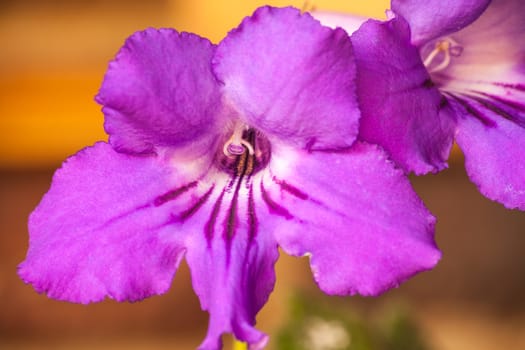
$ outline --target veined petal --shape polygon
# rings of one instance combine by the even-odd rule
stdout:
[[[445,101],[431,80],[420,58],[418,50],[410,42],[408,25],[402,18],[398,17],[386,22],[369,20],[351,35],[357,66],[357,91],[362,114],[360,122],[360,138],[368,142],[378,144],[387,150],[391,156],[405,171],[420,174],[439,171],[446,167],[446,161],[453,141],[455,122],[446,111]]]
[[[471,25],[456,33],[450,34],[450,39],[454,40],[461,49],[459,54],[451,58],[450,63],[446,69],[437,73],[433,77],[442,90],[452,92],[457,91],[466,92],[474,90],[498,96],[513,101],[525,101],[525,48],[523,44],[525,40],[525,22],[523,18],[525,11],[525,2],[513,0],[494,0],[480,18]]]
[[[51,298],[81,303],[96,302],[108,297],[121,301],[136,301],[152,295],[164,293],[170,286],[173,276],[185,250],[183,243],[186,232],[172,230],[169,226],[172,213],[189,201],[191,192],[198,187],[199,174],[183,174],[159,156],[132,156],[116,152],[108,143],[98,143],[69,158],[55,174],[51,188],[29,218],[30,243],[26,259],[20,264],[18,273],[25,282],[31,284],[39,292],[45,293]]]
[[[109,140],[113,147],[120,151],[135,153],[153,153],[158,146],[180,147],[194,142],[205,135],[212,137],[215,133],[221,118],[222,108],[219,84],[211,71],[211,59],[216,47],[207,40],[190,33],[179,33],[171,29],[148,29],[131,36],[110,64],[96,100],[102,105],[105,116],[105,129],[110,136]]]
[[[433,75],[433,79],[439,84],[440,88],[455,107],[458,116],[458,131],[456,139],[465,154],[467,172],[480,191],[489,198],[502,203],[507,207],[525,210],[525,171],[523,165],[525,158],[525,45],[525,22],[523,18],[525,11],[525,2],[512,0],[494,0],[478,20],[459,32],[451,34],[450,38],[462,48],[460,55],[451,58],[450,63],[446,69]]]
[[[214,70],[223,84],[226,100],[239,111],[240,117],[248,124],[270,136],[274,136],[300,147],[311,149],[339,149],[348,147],[354,142],[358,129],[359,111],[355,95],[355,68],[351,43],[346,33],[340,29],[335,30],[322,26],[307,13],[301,14],[298,9],[263,7],[246,19],[219,44],[214,60]]]
[[[191,271],[193,287],[199,298],[203,309],[208,311],[210,316],[207,337],[198,349],[205,350],[218,350],[222,348],[220,338],[223,333],[232,333],[238,339],[249,344],[249,348],[255,350],[263,348],[268,339],[266,335],[255,328],[255,316],[266,302],[275,282],[274,264],[278,257],[277,244],[272,235],[260,230],[259,214],[255,206],[253,179],[241,176],[235,179],[225,176],[216,176],[212,192],[208,199],[197,212],[180,225],[180,230],[194,232],[186,241],[188,251],[186,257]]]
[[[525,119],[522,111],[521,116],[521,124],[511,119],[509,114],[492,102],[481,100],[471,96],[451,97],[459,115],[458,122],[458,131],[455,139],[465,155],[465,165],[468,175],[479,188],[481,193],[491,199],[504,204],[507,208],[525,210]]]
[[[271,173],[263,179],[260,203],[266,207],[266,212],[260,220],[261,227],[273,231],[280,246],[289,254],[296,256],[309,255],[314,277],[322,290],[330,294],[345,295],[349,294],[376,295],[397,285],[416,273],[434,267],[441,255],[433,240],[435,219],[425,207],[400,169],[396,168],[379,147],[357,142],[349,151],[337,153],[317,152],[308,153],[280,147],[275,150],[270,165]]]
[[[419,46],[433,39],[455,32],[476,20],[487,7],[492,0],[428,0],[423,2],[419,0],[391,0],[391,7],[394,12],[402,16],[409,22],[411,30],[411,40],[414,45]]]
[[[334,29],[337,28],[342,28],[350,35],[360,27],[369,18],[350,14],[333,12],[323,11],[311,11],[310,14],[316,19],[320,21],[322,25],[327,26]]]

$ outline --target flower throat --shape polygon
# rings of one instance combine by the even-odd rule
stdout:
[[[236,126],[233,136],[229,140],[225,142],[223,148],[217,155],[219,168],[235,177],[251,176],[267,165],[270,158],[270,144],[267,138],[260,133],[256,129]]]

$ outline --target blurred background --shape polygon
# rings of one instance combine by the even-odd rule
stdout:
[[[183,264],[168,294],[132,304],[109,301],[85,306],[54,301],[36,293],[16,277],[16,265],[24,259],[27,243],[26,218],[48,188],[53,172],[67,156],[98,140],[106,140],[99,106],[93,101],[109,61],[131,33],[147,27],[173,27],[181,31],[192,31],[217,42],[257,7],[266,3],[277,6],[304,6],[303,1],[197,0],[190,1],[164,0],[139,1],[135,0],[1,0],[0,5],[0,179],[0,349],[194,349],[206,333],[207,314],[201,311],[192,290],[187,266]],[[337,298],[325,296],[317,290],[305,259],[295,259],[282,255],[277,265],[278,282],[268,304],[259,315],[258,327],[272,336],[271,349],[433,349],[437,350],[468,349],[525,349],[525,213],[507,210],[481,196],[464,174],[462,154],[455,152],[449,169],[438,175],[412,179],[416,189],[432,212],[438,217],[437,242],[445,254],[438,267],[377,298]],[[380,18],[390,3],[385,0],[352,1],[318,0],[312,4],[320,10],[336,10]]]

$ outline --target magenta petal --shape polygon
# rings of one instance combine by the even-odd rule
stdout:
[[[348,294],[375,295],[396,286],[416,273],[434,267],[441,255],[433,240],[435,219],[425,207],[402,172],[393,165],[378,147],[357,142],[350,151],[339,153],[308,153],[282,149],[276,150],[271,163],[272,175],[265,178],[262,201],[267,207],[267,213],[260,221],[263,226],[272,227],[279,245],[289,254],[296,256],[309,255],[314,277],[322,290],[330,294],[344,295]]]
[[[170,29],[149,29],[131,35],[110,65],[96,100],[102,105],[105,116],[105,128],[110,137],[110,142],[117,150],[135,153],[153,153],[156,146],[181,146],[214,132],[218,122],[221,106],[221,98],[219,86],[211,70],[211,59],[216,47],[208,41],[193,34],[176,32]]]
[[[223,333],[232,333],[238,339],[249,344],[251,349],[262,349],[268,340],[268,336],[254,328],[256,314],[266,302],[275,282],[274,264],[278,257],[277,244],[272,235],[259,229],[259,212],[255,211],[254,189],[250,179],[240,177],[231,184],[229,178],[216,182],[208,199],[199,211],[182,225],[180,229],[195,232],[187,241],[188,250],[186,258],[191,271],[193,287],[199,298],[203,309],[208,311],[210,315],[207,337],[198,349],[205,350],[218,350],[222,348],[220,338]]]
[[[27,283],[31,283],[38,292],[46,293],[51,298],[81,303],[96,302],[108,297],[121,301],[134,301],[167,291],[184,252],[183,239],[186,233],[172,230],[168,225],[177,201],[172,201],[174,194],[184,195],[196,186],[195,182],[187,182],[168,165],[157,157],[135,157],[115,152],[111,146],[105,143],[98,143],[69,158],[55,174],[51,188],[31,215],[29,221],[30,244],[26,259],[19,267],[19,275]]]
[[[351,41],[342,29],[333,30],[322,26],[307,13],[301,14],[298,9],[263,7],[242,22],[239,28],[233,31],[219,44],[214,60],[214,69],[219,79],[223,82],[226,99],[240,112],[240,119],[269,136],[275,136],[301,147],[312,149],[336,149],[348,147],[354,142],[358,127],[359,112],[355,96],[355,65],[353,59]]]
[[[458,131],[455,139],[465,155],[465,165],[468,175],[486,197],[504,204],[508,208],[525,210],[525,114],[521,114],[521,119],[504,118],[508,115],[501,106],[499,107],[488,100],[459,99],[456,96],[459,111],[462,115],[458,120]]]
[[[487,7],[492,0],[427,0],[423,2],[420,0],[391,0],[391,6],[393,11],[402,16],[409,22],[412,34],[412,43],[418,46],[433,39],[455,32],[468,25],[478,18]]]
[[[502,203],[507,207],[525,210],[525,172],[523,164],[525,159],[525,56],[525,22],[523,18],[525,11],[525,2],[517,0],[494,0],[483,14],[474,23],[451,36],[463,49],[460,55],[452,58],[449,66],[444,70],[434,75],[443,92],[455,107],[458,117],[458,132],[456,138],[465,155],[467,171],[473,182],[477,184],[483,194],[489,198]]]
[[[467,93],[478,91],[492,95],[497,95],[507,100],[520,101],[525,102],[525,35],[525,22],[523,17],[525,13],[525,2],[520,0],[498,0],[492,2],[485,12],[472,24],[460,31],[453,33],[450,37],[460,49],[460,54],[452,57],[449,65],[442,71],[433,74],[441,90],[455,92],[459,91]]]
[[[446,167],[446,162],[453,140],[455,123],[449,116],[443,103],[446,102],[432,82],[420,58],[417,48],[410,44],[408,25],[401,17],[385,22],[370,20],[363,24],[359,30],[353,33],[352,38],[357,65],[357,90],[362,113],[360,124],[360,138],[368,142],[378,144],[387,150],[395,161],[407,172],[412,171],[418,174],[439,171]]]

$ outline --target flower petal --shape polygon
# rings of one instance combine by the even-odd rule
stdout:
[[[418,174],[439,171],[446,167],[446,161],[453,142],[455,122],[449,116],[443,103],[443,99],[431,80],[420,58],[418,50],[410,44],[408,24],[400,17],[384,22],[369,19],[360,29],[352,34],[352,40],[357,66],[357,91],[362,113],[360,124],[360,138],[368,142],[378,144],[387,150],[395,161],[407,172],[412,171]]]
[[[456,139],[465,154],[467,172],[483,194],[489,198],[502,203],[507,207],[525,210],[525,171],[522,165],[525,159],[524,143],[525,137],[525,49],[523,45],[525,38],[525,23],[522,18],[525,13],[525,2],[513,0],[494,0],[479,19],[464,29],[450,36],[462,49],[459,55],[451,57],[450,63],[444,71],[435,73],[433,77],[453,105],[458,115],[458,132]]]
[[[205,350],[221,350],[221,334],[232,332],[237,339],[250,344],[250,349],[262,349],[268,340],[266,335],[254,328],[256,314],[266,302],[275,282],[274,264],[278,257],[277,244],[271,235],[259,229],[259,213],[255,211],[254,192],[251,179],[241,177],[234,180],[225,176],[222,181],[219,175],[209,181],[215,182],[209,198],[199,211],[181,225],[180,230],[194,232],[185,242],[188,249],[186,258],[191,271],[193,286],[200,300],[202,308],[210,313],[209,329],[206,338],[198,349]]]
[[[397,14],[402,16],[409,22],[412,35],[412,43],[417,46],[421,45],[429,41],[456,31],[468,25],[478,18],[487,7],[492,0],[429,0],[422,2],[419,0],[392,0],[391,3],[392,10]]]
[[[322,25],[327,26],[334,29],[339,28],[343,29],[350,35],[360,27],[368,18],[350,14],[333,12],[323,11],[313,11],[309,13],[316,19],[320,21]]]
[[[166,292],[184,252],[183,239],[186,233],[172,230],[168,225],[173,211],[185,201],[174,201],[175,197],[186,197],[197,186],[197,182],[187,182],[182,175],[157,156],[133,156],[117,153],[107,143],[98,143],[69,158],[55,174],[51,188],[31,215],[29,221],[30,243],[26,259],[19,267],[18,273],[24,281],[33,285],[38,292],[44,292],[51,298],[81,303],[96,302],[108,297],[121,301],[133,301]]]
[[[211,71],[210,62],[216,47],[207,40],[190,33],[179,33],[170,29],[148,29],[131,36],[110,64],[103,83],[96,100],[102,105],[105,116],[105,128],[110,137],[110,143],[119,151],[138,153],[154,153],[156,146],[175,146],[186,145],[205,135],[211,135],[218,126],[222,108],[219,85]]]
[[[307,13],[301,14],[298,9],[262,7],[233,31],[219,44],[214,60],[214,71],[223,83],[226,99],[240,112],[240,119],[269,136],[275,136],[301,147],[312,149],[337,149],[349,147],[354,141],[358,128],[359,111],[356,100],[354,83],[355,71],[351,43],[346,33],[342,29],[334,30],[322,26]]]
[[[497,94],[516,101],[525,101],[525,48],[523,44],[525,40],[525,22],[523,18],[525,11],[525,2],[513,0],[497,0],[492,2],[482,16],[471,25],[450,36],[461,49],[460,54],[452,57],[449,66],[440,74],[436,74],[435,80],[443,90],[452,91],[461,91],[476,90]]]
[[[330,294],[344,295],[349,294],[376,295],[397,285],[416,273],[433,267],[441,257],[433,238],[435,220],[412,189],[408,180],[399,169],[395,168],[378,147],[357,142],[349,151],[337,153],[317,152],[308,153],[281,148],[275,150],[270,166],[272,173],[264,179],[261,203],[265,204],[267,211],[265,217],[260,219],[261,225],[269,230],[274,230],[277,241],[287,253],[296,256],[309,255],[314,277],[322,290]]]
[[[458,131],[455,139],[465,155],[465,165],[468,175],[479,188],[481,193],[491,199],[504,204],[507,208],[525,210],[525,104],[521,117],[521,122],[511,119],[505,110],[487,101],[475,99],[471,97],[453,97],[458,113],[462,115],[458,120]]]

